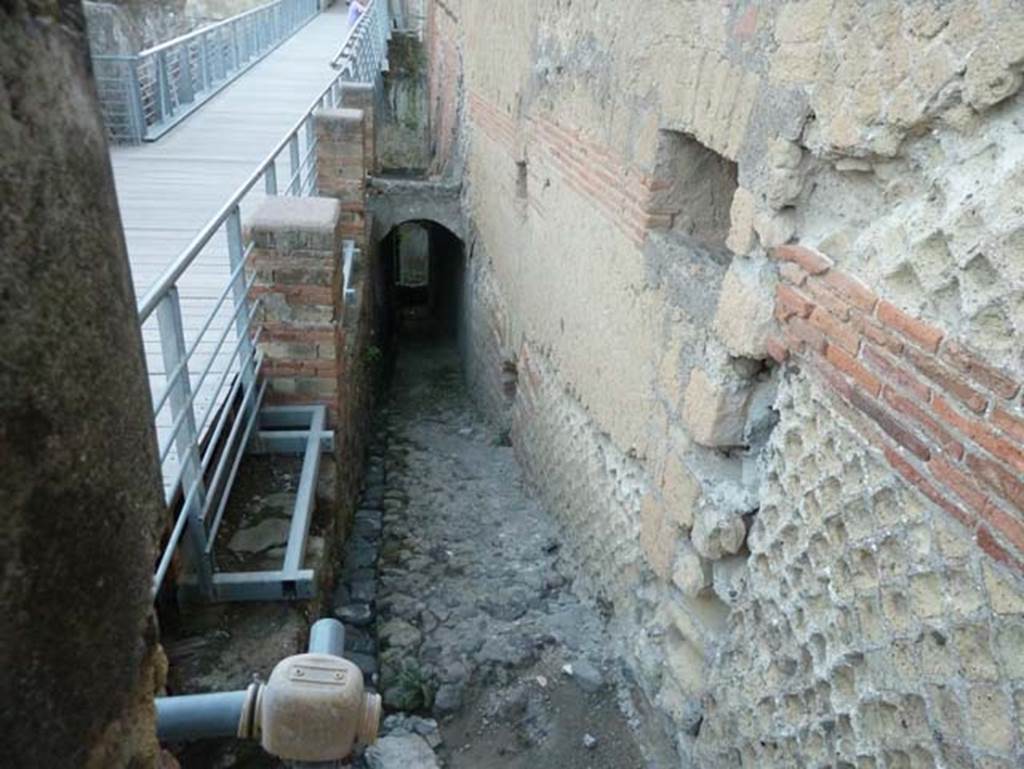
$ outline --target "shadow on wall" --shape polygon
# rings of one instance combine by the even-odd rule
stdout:
[[[381,241],[377,261],[378,333],[387,354],[394,353],[401,342],[449,340],[461,348],[465,333],[463,306],[464,299],[465,257],[463,241],[445,227],[430,220],[404,222],[394,227]]]

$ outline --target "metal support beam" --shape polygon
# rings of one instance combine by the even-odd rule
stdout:
[[[260,430],[249,449],[249,454],[260,455],[271,454],[300,455],[304,454],[308,446],[309,430]],[[321,433],[320,438],[321,453],[331,453],[334,449],[334,433],[328,430]]]
[[[309,435],[294,509],[284,561],[283,571],[288,574],[297,574],[302,567],[305,556],[309,528],[311,521],[321,454],[320,436],[324,430],[326,418],[326,409],[321,406],[314,411],[309,430]]]

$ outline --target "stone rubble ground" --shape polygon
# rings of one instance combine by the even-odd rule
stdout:
[[[391,404],[380,412],[380,426],[372,446],[365,489],[345,551],[334,603],[335,615],[347,625],[346,652],[383,695],[387,713],[380,739],[359,762],[370,769],[431,769],[435,767],[645,767],[632,726],[622,709],[632,702],[604,636],[601,612],[576,596],[571,588],[575,567],[562,552],[559,525],[529,494],[511,448],[474,410],[461,383],[455,353],[447,347],[403,350],[396,373]]]

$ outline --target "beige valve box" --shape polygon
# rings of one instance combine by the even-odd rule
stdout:
[[[369,745],[376,740],[381,710],[380,695],[365,693],[362,673],[356,665],[346,659],[330,655],[306,653],[289,657],[278,663],[260,693],[257,714],[262,746],[268,752],[285,760],[319,762],[333,761],[348,757],[356,745]]]

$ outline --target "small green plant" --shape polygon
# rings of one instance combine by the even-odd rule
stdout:
[[[379,362],[383,359],[383,352],[379,347],[373,344],[369,344],[365,349],[364,354],[366,362],[371,364],[375,364]]]
[[[393,698],[394,703],[399,709],[407,711],[429,710],[433,704],[433,687],[428,677],[422,670],[416,661],[405,661],[396,677],[394,685]]]

